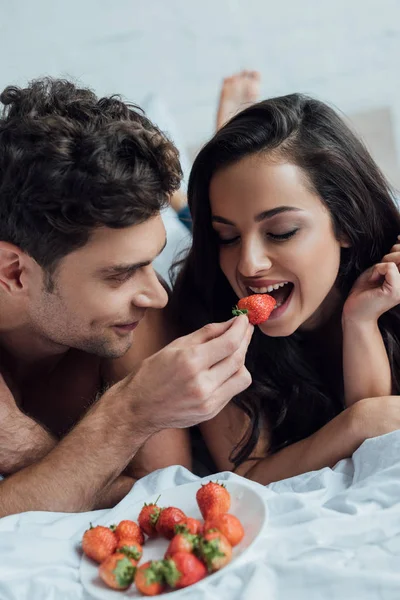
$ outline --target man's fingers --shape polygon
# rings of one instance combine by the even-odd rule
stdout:
[[[236,318],[229,329],[220,336],[207,342],[202,346],[201,351],[203,354],[204,361],[201,365],[205,368],[210,368],[226,358],[234,354],[240,347],[244,339],[247,340],[248,335],[252,335],[254,328],[249,322],[247,316],[241,315]]]
[[[214,405],[210,411],[208,418],[204,420],[208,420],[216,416],[231,400],[235,396],[242,392],[250,386],[252,382],[251,376],[248,370],[244,366],[225,382],[212,397],[212,401]]]
[[[214,384],[214,389],[218,389],[221,385],[231,377],[244,366],[245,359],[248,347],[249,346],[254,329],[249,327],[239,347],[235,352],[213,366],[209,370],[208,375],[212,380]]]
[[[187,335],[180,338],[175,342],[179,342],[179,347],[185,346],[189,347],[191,346],[205,343],[220,336],[224,333],[230,328],[237,317],[233,317],[231,320],[218,323],[211,323],[206,325],[200,329],[192,333]]]

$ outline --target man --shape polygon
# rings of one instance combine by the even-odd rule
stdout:
[[[151,265],[165,245],[165,232],[159,212],[179,185],[181,173],[176,149],[141,113],[114,97],[98,100],[92,92],[65,81],[41,80],[24,89],[9,87],[0,96],[5,107],[0,126],[0,471],[5,477],[0,483],[0,516],[28,510],[79,511],[114,505],[129,491],[136,477],[169,464],[191,465],[185,428],[214,417],[233,396],[247,387],[251,380],[243,362],[252,331],[245,316],[226,323],[212,324],[187,337],[171,342],[161,310],[169,300]],[[160,350],[153,341],[162,329],[166,346]]]

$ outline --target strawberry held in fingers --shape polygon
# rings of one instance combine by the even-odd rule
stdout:
[[[117,544],[117,538],[110,528],[102,526],[93,527],[91,524],[89,529],[85,531],[82,540],[82,549],[85,555],[99,563],[103,561],[115,551]]]
[[[235,516],[228,513],[213,516],[207,519],[204,525],[204,533],[214,530],[217,530],[224,535],[232,546],[235,546],[240,543],[244,536],[244,529],[239,519]]]
[[[238,301],[237,305],[232,311],[233,316],[238,316],[242,314],[247,314],[250,324],[257,325],[266,321],[277,304],[276,299],[266,293],[264,294],[255,294],[242,298]]]
[[[178,552],[172,556],[172,558],[164,561],[164,576],[169,586],[175,589],[183,588],[195,584],[207,575],[207,570],[204,564],[193,554],[185,552]]]
[[[174,507],[168,507],[161,510],[159,517],[156,524],[156,529],[158,533],[167,539],[172,539],[175,534],[175,525],[187,517],[184,512],[178,508]]]
[[[136,569],[134,561],[131,560],[123,554],[115,553],[105,559],[101,564],[99,568],[99,575],[106,585],[111,588],[117,590],[125,590],[130,586],[134,579]]]
[[[210,516],[214,516],[221,513],[225,513],[229,511],[231,501],[229,493],[224,485],[211,481],[204,485],[202,484],[196,494],[196,500],[203,518],[206,519]]]

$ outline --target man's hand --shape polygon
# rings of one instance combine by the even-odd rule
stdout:
[[[32,419],[20,411],[10,390],[1,374],[0,375],[0,474],[7,475],[13,473],[26,466],[30,465],[44,456],[54,447],[55,441],[47,431]]]
[[[198,331],[176,340],[154,355],[144,360],[136,374],[128,377],[108,390],[107,395],[123,395],[127,400],[132,399],[132,409],[135,421],[149,435],[166,428],[185,428],[213,418],[232,398],[250,385],[251,377],[244,365],[246,353],[254,329],[245,316],[240,316],[227,322],[207,325]]]

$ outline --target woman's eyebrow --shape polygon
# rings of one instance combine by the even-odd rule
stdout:
[[[264,211],[254,217],[255,222],[260,222],[266,219],[271,218],[276,215],[286,212],[300,212],[301,209],[291,206],[280,206],[275,208]],[[215,222],[233,226],[236,224],[223,217],[216,215],[212,216],[212,221]]]

